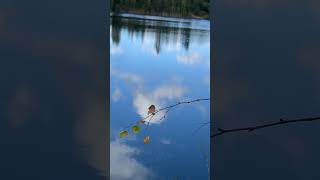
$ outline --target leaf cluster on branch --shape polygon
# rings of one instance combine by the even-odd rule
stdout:
[[[142,119],[138,121],[133,123],[126,127],[126,129],[132,126],[131,128],[133,133],[135,133],[135,134],[140,132],[140,126],[138,125],[146,125],[146,132],[147,132],[149,125],[151,121],[156,114],[160,112],[165,111],[164,115],[159,119],[159,121],[164,119],[167,115],[170,110],[175,107],[184,104],[190,104],[196,102],[202,101],[206,101],[210,100],[210,98],[207,98],[203,99],[197,99],[189,101],[182,101],[172,105],[162,108],[161,108],[158,110],[155,109],[157,108],[153,105],[150,105],[149,109],[148,107],[148,115]],[[129,133],[128,130],[124,130],[119,133],[120,138],[124,138],[124,137],[128,136]],[[150,141],[150,137],[146,135],[145,137],[144,135],[144,143],[146,144]]]
[[[211,135],[210,134],[210,138],[214,138],[223,135],[231,133],[242,132],[252,132],[257,130],[275,126],[280,126],[294,123],[298,123],[316,121],[320,120],[320,117],[311,117],[311,118],[289,119],[281,119],[277,121],[272,122],[253,126],[249,126],[245,127],[229,129],[217,128],[218,132]],[[189,101],[184,101],[178,102],[175,104],[156,110],[156,106],[152,105],[148,108],[148,115],[142,119],[137,122],[134,123],[137,124],[132,127],[134,133],[138,133],[140,131],[139,124],[146,124],[148,129],[150,122],[155,115],[160,112],[165,111],[164,115],[158,120],[163,120],[167,115],[170,110],[175,107],[184,104],[189,104],[202,101],[208,101],[211,99],[209,98],[203,98],[201,99],[197,99]],[[208,122],[200,123],[202,125],[196,130],[198,130],[207,125],[211,123],[210,122],[209,120]],[[124,137],[128,135],[128,131],[124,131],[120,132],[120,137]],[[149,136],[145,136],[145,138],[144,143],[149,142],[150,138]],[[149,121],[147,123],[146,121],[149,117]],[[132,126],[131,124],[127,127]]]

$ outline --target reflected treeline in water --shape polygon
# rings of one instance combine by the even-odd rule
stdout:
[[[135,18],[131,18],[116,16],[111,17],[111,40],[115,45],[119,45],[121,41],[121,37],[123,33],[127,33],[131,39],[136,38],[141,39],[143,42],[147,37],[154,41],[154,48],[159,55],[161,48],[165,45],[175,44],[179,43],[188,51],[190,44],[194,42],[199,44],[208,43],[210,39],[208,34],[210,33],[209,29],[197,29],[192,27],[192,21],[178,21],[152,20]]]

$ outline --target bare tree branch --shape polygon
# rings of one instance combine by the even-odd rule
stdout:
[[[166,110],[166,111],[162,117],[161,116],[160,120],[163,120],[171,109],[177,106],[184,104],[190,104],[195,102],[204,101],[208,101],[211,99],[209,98],[204,98],[200,99],[197,99],[189,101],[181,101],[175,104],[162,108],[161,108],[155,112],[150,114],[137,122],[142,121],[143,121],[150,117],[155,115],[160,112]],[[128,128],[134,124],[136,124],[136,122],[134,122],[125,127],[125,129]],[[150,121],[149,119],[148,124],[149,126]]]
[[[203,99],[199,99],[188,101],[182,101],[177,103],[173,105],[162,108],[155,112],[155,114],[161,111],[172,108],[179,105],[184,104],[188,104],[200,101],[206,101],[211,99],[209,98],[205,98]]]
[[[198,131],[205,126],[211,123],[209,122],[205,122],[203,123],[199,123],[200,125],[198,128],[193,131],[193,134]]]
[[[315,117],[311,118],[307,118],[297,119],[287,120],[281,119],[278,121],[271,123],[259,125],[248,127],[239,128],[231,129],[224,129],[218,128],[218,130],[219,132],[214,134],[210,136],[212,138],[223,135],[224,134],[238,132],[251,132],[258,129],[261,129],[274,126],[278,126],[291,123],[297,123],[302,122],[315,121],[320,120],[320,117]]]
[[[292,123],[298,123],[302,122],[315,121],[320,120],[320,117],[313,117],[309,118],[295,119],[287,120],[281,119],[277,121],[270,123],[253,126],[238,128],[231,129],[227,129],[217,128],[218,132],[212,135],[210,135],[210,138],[218,137],[219,136],[230,133],[241,132],[251,132],[256,130],[274,126],[278,126],[287,124]],[[202,99],[197,99],[189,101],[182,101],[172,105],[162,108],[161,108],[155,112],[150,114],[141,120],[145,120],[150,117],[152,117],[151,118],[148,122],[147,126],[148,126],[151,120],[154,115],[162,111],[166,110],[165,114],[159,120],[163,120],[171,109],[182,104],[188,104],[201,101],[207,101],[211,99],[209,98],[204,98]],[[198,124],[202,125],[193,132],[195,132],[202,128],[203,127],[208,124],[210,124],[210,121]]]

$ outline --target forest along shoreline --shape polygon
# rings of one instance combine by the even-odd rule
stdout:
[[[174,18],[184,19],[193,20],[210,20],[208,16],[208,18],[200,17],[193,15],[195,16],[185,17],[181,16],[165,15],[158,15],[150,13],[151,14],[146,13],[132,12],[122,11],[124,12],[115,12],[117,13],[112,12],[110,13],[110,17],[125,17],[122,15],[127,14],[142,16],[153,16],[157,17]]]
[[[187,22],[194,20],[199,21],[210,21],[209,19],[197,18],[178,17],[172,16],[160,16],[144,14],[134,13],[112,13],[111,11],[109,18],[119,18],[136,19],[140,19],[156,21],[176,22],[181,22],[181,20]]]
[[[209,6],[210,0],[188,0],[190,1],[182,0],[129,0],[125,1],[117,0],[111,0],[111,9],[112,15],[123,14],[127,13],[137,15],[144,15],[164,17],[182,18],[187,19],[209,20]]]

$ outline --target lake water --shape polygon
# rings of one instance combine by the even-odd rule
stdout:
[[[110,139],[111,179],[116,180],[128,179],[132,180],[155,179],[184,179],[209,179],[209,172],[210,146],[209,142],[210,126],[206,125],[199,129],[201,124],[210,121],[210,101],[204,101],[178,106],[171,110],[163,120],[159,120],[162,113],[157,114],[151,122],[147,130],[143,125],[141,132],[135,136],[131,132],[130,125],[145,116],[150,105],[154,104],[158,109],[178,102],[210,97],[210,22],[205,20],[196,20],[124,14],[120,17],[112,17],[110,28],[110,131]],[[121,130],[129,130],[129,135],[122,139],[118,138]],[[151,136],[148,144],[142,143],[145,135]]]
[[[228,0],[214,2],[215,31],[214,42],[216,44],[214,66],[210,69],[213,73],[213,83],[214,110],[212,114],[213,124],[212,133],[217,132],[216,128],[233,128],[244,127],[273,122],[279,122],[279,118],[288,119],[294,119],[319,116],[320,98],[319,70],[320,64],[320,7],[319,1],[309,0],[300,1],[284,0],[260,0],[254,1],[240,0],[234,1]],[[320,125],[317,121],[308,123],[294,124],[263,129],[248,133],[242,133],[228,134],[217,138],[213,138],[211,142],[213,153],[211,162],[213,175],[215,180],[233,180],[237,179],[254,180],[286,179],[295,180],[320,179],[319,167],[320,155],[319,157],[320,146],[319,139]]]
[[[107,59],[105,44],[105,15],[107,2],[93,2],[77,1],[77,3],[60,0],[45,3],[37,0],[32,0],[28,2],[18,0],[8,1],[0,1],[0,22],[1,26],[0,35],[0,81],[2,82],[0,90],[0,179],[18,180],[23,179],[44,180],[69,180],[73,179],[80,180],[99,180],[106,179],[108,168],[108,136],[106,104],[108,95],[106,92],[108,84],[105,80],[105,75],[108,71],[106,59]]]

